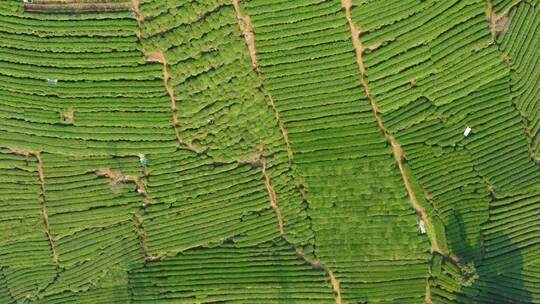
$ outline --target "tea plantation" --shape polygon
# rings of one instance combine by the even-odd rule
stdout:
[[[1,0],[0,9],[0,304],[23,303],[65,304],[154,303],[335,304],[420,303],[540,303],[540,4],[535,0],[37,0]]]

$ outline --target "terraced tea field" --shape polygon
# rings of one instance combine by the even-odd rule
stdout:
[[[337,303],[540,303],[540,4],[533,0],[136,0],[2,0],[0,12],[0,303],[142,303]]]

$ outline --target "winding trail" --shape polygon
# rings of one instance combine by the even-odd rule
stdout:
[[[351,31],[352,39],[355,50],[357,63],[361,76],[360,82],[369,100],[379,128],[382,132],[387,140],[390,144],[400,172],[411,202],[414,208],[421,218],[426,224],[430,224],[430,220],[422,206],[419,203],[410,181],[408,175],[403,166],[403,150],[397,141],[386,128],[382,119],[377,105],[370,91],[370,89],[365,78],[365,65],[363,59],[363,55],[364,49],[360,40],[360,35],[361,33],[352,20],[350,10],[352,6],[352,0],[342,0],[342,5],[345,11],[346,16]],[[439,242],[434,235],[431,238],[432,251],[441,253]]]
[[[506,25],[507,20],[505,20],[508,16],[511,10],[515,8],[518,5],[527,1],[521,0],[515,1],[512,3],[503,11],[498,15],[496,13],[494,9],[492,0],[488,0],[488,4],[486,14],[489,21],[493,39],[495,42],[496,38],[497,27],[500,26],[502,30],[508,30],[507,23]],[[506,24],[501,24],[502,21]]]
[[[143,196],[143,208],[147,208],[150,204],[150,198],[147,191],[146,186],[142,182],[142,178],[138,176],[134,176],[130,175],[126,176],[119,171],[114,171],[107,168],[102,168],[95,170],[89,172],[96,173],[96,175],[108,178],[115,183],[134,183],[136,187],[138,193]],[[139,214],[134,214],[132,219],[135,225],[142,248],[145,261],[159,260],[159,258],[154,257],[149,254],[148,243],[148,238],[146,233],[144,229],[144,221],[143,217]],[[147,174],[147,168],[145,168],[144,175],[146,178]]]
[[[136,215],[133,215],[133,221],[135,225],[143,251],[143,253],[145,261],[151,261],[153,257],[149,255],[148,242],[148,237],[144,229],[144,220],[142,216],[138,214],[134,214]]]
[[[140,1],[138,0],[131,0],[132,7],[135,14],[139,22],[139,19],[142,23],[143,19],[143,18],[141,14],[140,13]]]
[[[509,56],[500,46],[499,42],[497,40],[499,32],[504,32],[510,29],[510,20],[508,20],[508,16],[511,11],[524,1],[515,1],[500,14],[498,16],[493,8],[492,0],[488,0],[488,3],[486,13],[492,37],[492,44],[496,46],[498,51],[501,55],[506,66],[508,69],[510,75],[515,68]],[[519,109],[513,98],[512,99],[512,105],[517,113],[519,114],[524,124],[525,135],[530,139],[530,143],[528,146],[528,152],[533,162],[540,166],[540,157],[537,157],[534,145],[540,133],[533,134],[529,126],[531,124],[527,114],[523,111]],[[512,85],[511,80],[509,80],[509,86],[511,92]]]
[[[330,278],[332,286],[333,286],[334,292],[336,296],[336,304],[342,304],[342,299],[341,294],[340,283],[335,276],[333,272],[328,266],[320,264],[320,261],[319,264],[328,274]]]
[[[249,16],[242,16],[238,0],[231,0],[236,13],[239,27],[245,39],[250,55],[252,63],[260,82],[260,89],[267,98],[272,108],[282,136],[286,144],[288,156],[291,161],[295,158],[289,141],[289,137],[284,123],[281,118],[279,110],[277,109],[275,101],[268,90],[264,87],[262,74],[259,67],[253,27]]]
[[[246,160],[238,160],[238,164],[249,164],[255,167],[261,166],[265,182],[266,190],[269,196],[270,206],[276,215],[280,237],[293,247],[296,255],[306,263],[311,265],[314,268],[323,269],[327,273],[333,288],[336,299],[336,304],[342,304],[340,285],[332,270],[327,266],[321,264],[319,259],[312,261],[301,252],[296,249],[295,245],[286,238],[284,220],[281,209],[279,206],[276,192],[272,185],[267,162],[261,157],[265,147],[261,145],[258,153],[254,156]],[[252,23],[248,16],[242,16],[238,0],[232,0],[232,4],[236,12],[238,23],[247,45],[253,67],[259,79],[259,88],[268,100],[274,112],[276,120],[283,138],[286,144],[288,157],[291,163],[294,157],[286,130],[275,102],[270,93],[265,89],[258,62]],[[177,104],[174,89],[170,84],[169,65],[162,49],[154,53],[145,53],[144,55],[146,62],[157,62],[163,64],[163,79],[164,85],[171,102],[171,111],[173,115],[172,123],[179,146],[185,146],[190,150],[199,154],[206,151],[184,141],[178,129]],[[140,237],[146,261],[152,261],[161,259],[165,254],[157,254],[152,256],[148,254],[147,237],[144,232],[143,219],[139,216],[135,216],[133,219],[137,228],[140,232]],[[140,178],[120,175],[105,169],[100,169],[95,172],[101,175],[115,178],[125,182],[129,182],[140,183]],[[145,18],[140,13],[138,0],[132,0],[133,10],[140,28],[140,27]],[[138,39],[141,40],[141,35],[140,30],[136,34]],[[303,199],[306,195],[301,191]]]
[[[43,167],[43,163],[40,152],[34,152],[27,150],[21,150],[10,148],[8,148],[13,154],[22,155],[27,158],[31,155],[35,157],[38,163],[37,167],[39,183],[40,183],[40,212],[44,222],[45,231],[51,251],[53,262],[58,266],[59,264],[58,255],[55,249],[55,245],[53,240],[49,223],[48,215],[46,210],[45,199],[46,190],[44,172]]]
[[[43,167],[43,163],[40,152],[33,153],[38,162],[38,175],[40,183],[41,193],[40,192],[41,200],[40,206],[41,208],[41,212],[44,222],[47,238],[50,245],[54,263],[58,266],[59,261],[58,260],[58,255],[55,249],[54,241],[53,240],[49,223],[48,215],[46,210],[45,199],[46,188],[45,185],[45,180]]]
[[[319,268],[324,270],[328,275],[330,279],[330,282],[334,291],[336,302],[336,304],[342,304],[341,292],[340,283],[336,277],[331,269],[326,265],[322,264],[318,257],[314,262],[310,259],[303,253],[297,249],[293,242],[289,241],[286,236],[285,233],[284,221],[282,213],[278,203],[276,192],[272,185],[270,176],[267,171],[267,164],[265,160],[261,160],[262,166],[262,173],[265,179],[265,185],[269,196],[270,204],[276,215],[278,221],[278,225],[281,238],[293,247],[293,249],[298,258],[302,260],[306,263],[310,265],[315,269]]]
[[[149,54],[145,54],[145,60],[148,62],[154,62],[161,63],[163,67],[162,69],[163,73],[163,80],[164,86],[169,97],[171,101],[172,123],[176,138],[178,142],[178,148],[183,146],[192,151],[198,154],[204,153],[207,150],[202,148],[197,147],[191,143],[185,141],[182,137],[179,130],[179,122],[177,112],[177,103],[175,95],[174,89],[170,83],[170,76],[168,68],[169,64],[162,50],[161,50],[156,53]]]
[[[361,31],[357,28],[352,19],[351,14],[352,0],[342,0],[342,4],[350,29],[353,43],[356,55],[356,59],[361,77],[360,82],[370,102],[378,127],[384,135],[386,139],[390,144],[405,186],[412,205],[416,212],[427,225],[431,226],[430,220],[422,206],[419,203],[410,181],[409,177],[403,166],[403,150],[395,138],[393,137],[385,126],[376,103],[372,95],[366,80],[366,70],[363,58],[364,48],[360,40]],[[447,256],[441,252],[440,246],[437,237],[433,232],[427,235],[430,237],[431,251]],[[426,284],[426,288],[425,303],[432,304],[429,280]]]
[[[142,39],[141,33],[140,30],[142,24],[144,20],[144,18],[142,14],[140,12],[140,4],[139,0],[131,0],[131,4],[133,12],[136,18],[138,26],[135,34],[138,40],[141,41]]]
[[[294,154],[290,144],[288,134],[286,130],[285,125],[276,106],[276,104],[269,91],[264,87],[264,83],[257,56],[253,27],[249,16],[242,16],[238,0],[231,0],[236,13],[239,27],[245,39],[250,55],[253,67],[257,74],[260,84],[260,89],[269,101],[274,112],[277,123],[287,148],[288,159],[292,162],[294,159]],[[272,185],[270,176],[267,171],[268,166],[266,162],[259,157],[258,162],[262,164],[262,173],[265,179],[266,190],[269,196],[270,204],[276,215],[278,221],[278,225],[281,238],[292,246],[297,256],[306,263],[310,265],[314,268],[319,268],[324,270],[328,275],[335,294],[336,304],[342,304],[340,284],[333,272],[328,266],[321,264],[320,259],[312,261],[301,252],[297,250],[296,246],[286,238],[285,233],[284,221],[282,213],[278,203],[276,192]],[[300,187],[298,187],[303,199],[307,202],[307,197]]]
[[[249,51],[252,63],[256,71],[260,74],[259,64],[258,61],[253,28],[251,20],[248,16],[243,16],[240,9],[239,0],[232,0],[232,4],[234,8],[236,13],[239,26],[242,33],[246,41]]]
[[[148,54],[143,52],[145,61],[148,62],[154,62],[162,64],[163,83],[166,91],[171,101],[172,124],[178,144],[177,148],[183,146],[192,151],[198,154],[204,153],[206,149],[197,147],[191,143],[185,141],[182,137],[179,130],[179,122],[177,112],[177,104],[174,89],[170,83],[169,64],[163,51],[164,50],[159,50],[155,53]],[[131,0],[132,8],[136,18],[138,26],[136,34],[138,40],[142,43],[142,38],[140,30],[142,24],[144,20],[144,16],[140,13],[140,4],[139,0]]]
[[[262,173],[265,179],[265,185],[269,196],[270,204],[276,215],[278,222],[279,229],[281,237],[285,235],[284,225],[284,222],[280,207],[278,206],[276,193],[271,183],[271,179],[267,171],[267,162],[264,160],[262,160]]]
[[[150,199],[145,185],[140,181],[142,180],[140,176],[124,175],[120,172],[111,170],[108,168],[101,168],[90,172],[96,173],[99,176],[107,177],[112,181],[119,183],[133,183],[136,185],[137,193],[143,196],[143,202],[144,200],[143,206],[144,208],[148,207],[150,203]]]

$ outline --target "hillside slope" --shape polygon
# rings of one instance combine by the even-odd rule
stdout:
[[[503,0],[297,0],[185,0],[81,1],[77,4],[45,0],[26,5],[17,0],[0,1],[0,221],[0,303],[540,303],[540,71],[540,6],[535,1]]]

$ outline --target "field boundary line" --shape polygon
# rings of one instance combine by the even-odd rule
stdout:
[[[330,279],[331,284],[335,295],[336,304],[342,304],[340,284],[339,280],[336,277],[331,269],[326,265],[322,264],[319,258],[316,258],[316,261],[312,261],[303,253],[297,249],[293,242],[289,241],[286,236],[285,231],[283,216],[277,200],[277,196],[275,191],[271,183],[271,178],[267,171],[267,164],[265,160],[261,160],[262,166],[262,173],[265,179],[265,184],[267,192],[269,196],[270,204],[273,210],[276,215],[278,221],[278,225],[281,238],[290,245],[291,245],[294,251],[298,258],[310,265],[315,269],[322,269],[326,272]]]
[[[274,112],[275,118],[287,148],[288,157],[292,166],[294,158],[294,154],[289,141],[289,137],[279,111],[277,108],[276,103],[269,91],[264,87],[264,79],[260,70],[259,62],[257,57],[257,53],[253,28],[250,17],[242,15],[239,3],[239,0],[231,0],[236,13],[239,27],[248,48],[252,64],[260,82],[260,89],[268,100]],[[281,210],[277,201],[277,195],[271,183],[271,178],[267,171],[267,163],[263,160],[259,160],[262,164],[262,172],[265,179],[265,185],[268,193],[271,206],[277,217],[280,234],[283,240],[292,246],[296,254],[300,259],[309,264],[314,268],[321,268],[328,274],[336,299],[336,304],[342,304],[340,284],[333,272],[328,266],[321,264],[319,257],[315,262],[307,258],[302,252],[298,251],[295,245],[286,238],[285,233],[285,226]],[[309,202],[307,196],[298,184],[296,186],[300,193],[302,198],[309,206]]]
[[[41,192],[40,194],[41,198],[41,202],[40,204],[41,208],[41,212],[44,222],[47,237],[50,245],[54,263],[57,265],[59,264],[59,260],[58,255],[56,251],[51,231],[47,212],[46,207],[46,201],[45,197],[46,191],[45,180],[43,166],[43,161],[41,157],[41,152],[34,152],[33,155],[37,159],[38,163],[38,176],[40,183]]]
[[[418,202],[408,176],[403,166],[403,150],[397,141],[386,128],[382,119],[377,105],[370,91],[370,89],[365,78],[366,72],[363,57],[364,48],[360,40],[360,35],[361,33],[352,20],[351,14],[352,0],[342,0],[342,4],[351,31],[352,39],[356,55],[356,59],[359,69],[361,78],[360,82],[369,100],[374,115],[376,119],[377,125],[387,140],[390,144],[400,172],[411,202],[416,211],[425,223],[430,223],[429,219],[426,212]],[[440,248],[438,241],[435,235],[431,239],[432,251],[437,252],[442,254]]]
[[[275,118],[283,138],[286,144],[288,156],[291,161],[294,159],[294,154],[289,141],[289,137],[279,111],[277,108],[276,103],[269,91],[265,88],[262,74],[260,70],[257,54],[255,39],[252,23],[250,17],[242,15],[239,4],[239,0],[231,0],[236,13],[239,27],[245,39],[246,44],[248,48],[252,64],[260,82],[260,88],[262,92],[268,100],[274,112]]]
[[[346,18],[351,32],[352,42],[354,46],[356,56],[356,60],[360,74],[360,83],[369,100],[377,125],[390,145],[399,170],[411,203],[415,211],[426,224],[432,226],[426,212],[419,203],[415,194],[408,176],[403,166],[403,150],[395,138],[393,137],[385,126],[380,114],[378,107],[371,93],[365,77],[366,73],[366,68],[363,58],[364,48],[360,40],[361,31],[357,28],[352,19],[351,14],[352,0],[342,0],[342,8],[344,9]],[[436,235],[430,235],[431,251],[442,254]],[[426,287],[425,302],[431,304],[431,290],[429,280],[426,280]]]
[[[56,251],[50,227],[47,210],[46,211],[45,196],[46,190],[44,173],[43,168],[43,163],[40,152],[34,152],[27,150],[19,150],[11,148],[8,148],[12,153],[18,155],[22,155],[28,158],[30,154],[38,161],[37,168],[38,178],[40,186],[40,211],[45,227],[45,231],[49,245],[51,249],[52,259],[56,266],[59,266],[59,260],[58,255]]]
[[[109,178],[112,181],[118,183],[133,183],[136,185],[137,193],[143,196],[143,208],[149,207],[150,203],[150,199],[146,187],[142,182],[142,178],[140,176],[130,175],[124,175],[119,171],[114,171],[108,168],[98,168],[100,169],[88,171],[96,174],[96,175]]]
[[[163,82],[166,92],[169,97],[171,102],[172,124],[178,144],[177,149],[183,146],[189,150],[198,154],[204,153],[208,149],[197,147],[191,143],[186,142],[182,137],[178,128],[179,122],[177,112],[177,102],[174,89],[170,84],[169,64],[163,50],[159,49],[156,53],[146,53],[142,51],[145,61],[148,62],[160,63],[162,67]],[[142,44],[142,40],[141,27],[144,20],[144,15],[140,11],[140,4],[139,0],[131,0],[133,11],[137,21],[137,30],[135,34],[140,44]]]
[[[201,148],[197,147],[191,143],[186,142],[182,137],[178,128],[179,122],[177,112],[177,101],[175,95],[174,88],[170,84],[170,76],[168,68],[169,64],[164,54],[163,50],[159,50],[158,52],[150,54],[145,54],[144,57],[147,62],[157,62],[162,64],[163,81],[166,92],[169,97],[171,102],[172,122],[172,126],[174,130],[176,138],[178,142],[178,149],[182,146],[186,147],[189,150],[198,154],[206,152],[207,148]]]
[[[492,0],[488,0],[488,4],[486,12],[487,22],[488,20],[492,38],[492,45],[496,45],[495,46],[502,57],[505,65],[509,72],[509,78],[508,82],[510,94],[512,93],[512,80],[510,76],[515,66],[508,54],[502,49],[498,39],[498,35],[497,26],[498,22],[504,18],[508,18],[508,16],[513,9],[517,8],[519,4],[527,2],[519,0],[515,1],[500,14],[498,15],[494,12]],[[513,98],[511,96],[511,102],[512,106],[519,115],[523,123],[525,136],[531,140],[530,144],[527,145],[529,154],[533,162],[540,166],[540,158],[536,156],[536,152],[534,148],[534,145],[536,138],[540,133],[532,134],[530,127],[531,122],[530,121],[527,114],[519,109]],[[510,20],[507,20],[507,27],[509,27]],[[508,28],[504,28],[503,31],[510,30]]]

